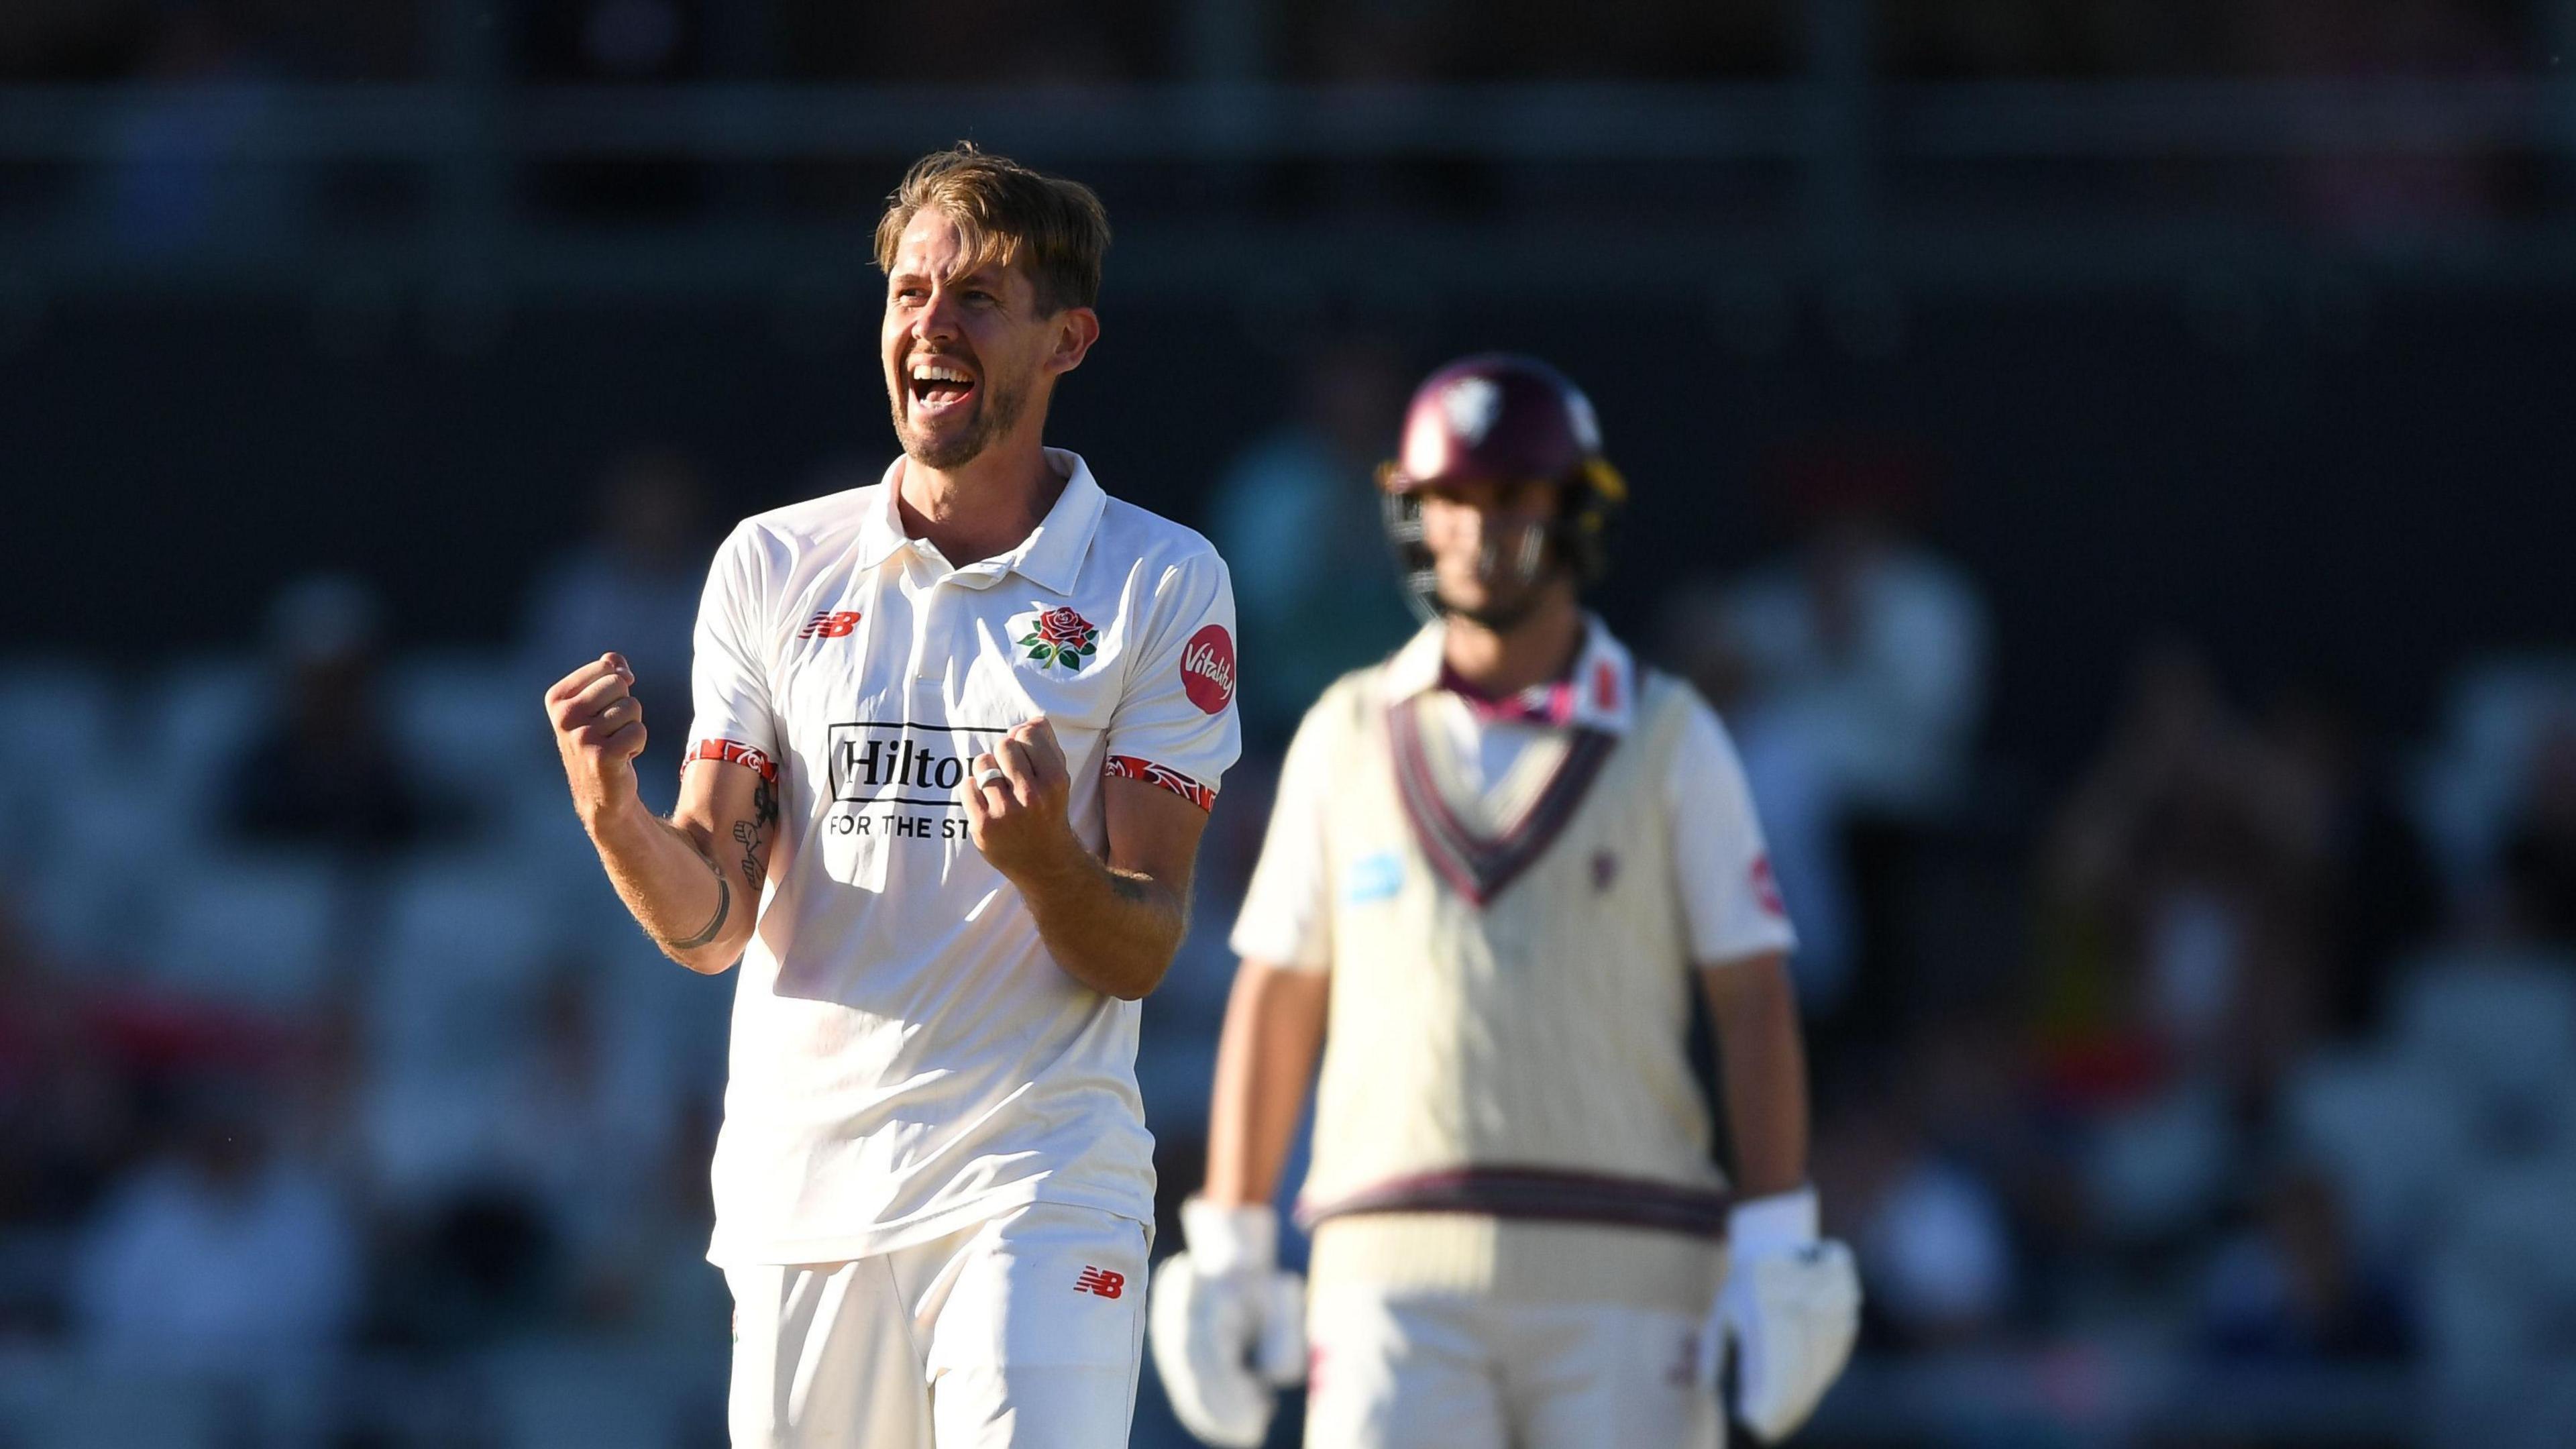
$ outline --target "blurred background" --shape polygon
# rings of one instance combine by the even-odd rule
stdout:
[[[1367,487],[1413,379],[1452,353],[1503,346],[1552,357],[1589,389],[1636,495],[1602,613],[1719,704],[1746,758],[1794,916],[1818,1090],[1815,1175],[1872,1291],[1862,1354],[1802,1442],[1826,1445],[2576,1444],[2576,498],[2575,0],[1051,0],[970,0],[934,9],[832,0],[13,0],[0,7],[0,467],[11,552],[0,612],[0,1446],[719,1446],[729,1300],[701,1255],[730,983],[664,963],[618,910],[570,813],[536,700],[543,684],[607,647],[633,657],[657,740],[644,777],[667,801],[686,712],[687,631],[711,545],[743,513],[873,479],[893,452],[878,369],[869,228],[906,161],[962,136],[1097,187],[1115,223],[1101,343],[1049,423],[1117,492],[1209,532],[1236,570],[1248,743],[1208,837],[1197,933],[1147,1014],[1143,1077],[1169,1201],[1196,1184],[1230,920],[1287,731],[1317,689],[1406,631]],[[1136,1442],[1180,1444],[1148,1370]]]

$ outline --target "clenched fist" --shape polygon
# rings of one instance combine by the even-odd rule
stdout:
[[[1069,773],[1064,753],[1047,720],[1042,715],[1014,727],[989,751],[976,756],[970,776],[963,787],[972,841],[998,871],[1018,884],[1060,868],[1065,862],[1085,853],[1068,825]]]
[[[575,808],[586,827],[633,805],[638,796],[634,759],[645,747],[647,738],[640,702],[633,697],[634,673],[623,655],[608,653],[565,676],[545,692],[545,704],[566,771]]]

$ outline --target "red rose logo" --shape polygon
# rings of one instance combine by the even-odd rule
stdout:
[[[1232,699],[1236,681],[1236,655],[1229,634],[1221,625],[1209,624],[1200,629],[1188,642],[1180,661],[1184,689],[1191,702],[1211,716],[1222,712]]]
[[[1027,658],[1043,666],[1053,665],[1077,673],[1096,651],[1097,629],[1070,607],[1059,606],[1042,612],[1017,643],[1026,650]]]
[[[1042,613],[1038,622],[1038,634],[1047,642],[1061,645],[1069,643],[1079,646],[1092,631],[1092,626],[1070,607],[1059,607]]]

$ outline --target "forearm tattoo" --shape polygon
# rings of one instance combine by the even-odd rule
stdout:
[[[777,820],[778,808],[774,789],[766,780],[756,784],[753,798],[754,818],[748,821],[737,821],[731,835],[743,848],[739,864],[746,881],[747,888],[757,894],[760,887],[762,872],[758,851],[766,837],[766,829]]]
[[[1186,933],[1190,916],[1189,901],[1185,893],[1176,893],[1163,889],[1152,877],[1111,867],[1108,871],[1111,892],[1115,897],[1131,905],[1147,907],[1161,914],[1180,932]]]
[[[730,889],[724,873],[709,864],[719,887],[719,900],[712,917],[703,929],[686,939],[666,942],[673,951],[685,951],[704,946],[715,940],[728,919],[730,908]]]

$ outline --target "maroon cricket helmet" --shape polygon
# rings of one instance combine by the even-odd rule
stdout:
[[[1553,535],[1562,556],[1585,584],[1598,580],[1606,567],[1606,531],[1628,494],[1624,479],[1603,455],[1597,416],[1588,399],[1562,372],[1532,357],[1497,353],[1466,357],[1439,368],[1420,385],[1408,406],[1398,455],[1378,468],[1387,522],[1419,611],[1435,610],[1428,553],[1422,548],[1418,490],[1452,482],[1541,480],[1561,484],[1564,507]]]
[[[1627,488],[1601,455],[1601,425],[1592,412],[1592,401],[1560,372],[1535,358],[1495,352],[1457,360],[1424,379],[1404,413],[1404,441],[1396,456],[1378,470],[1378,482],[1390,492],[1401,493],[1435,483],[1536,478],[1602,488],[1615,500],[1627,497]]]

